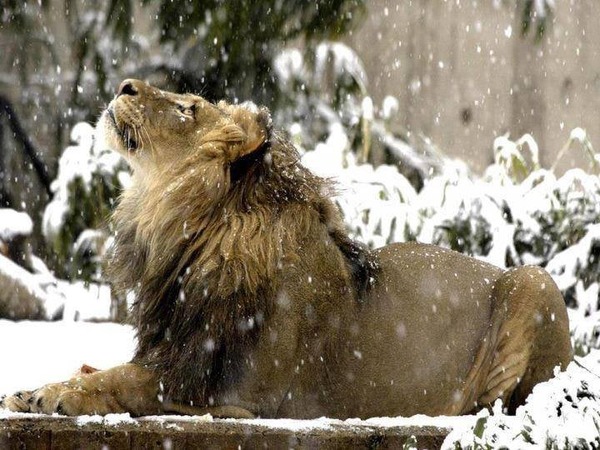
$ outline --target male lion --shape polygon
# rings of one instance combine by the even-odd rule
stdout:
[[[505,271],[450,250],[414,243],[394,244],[371,252],[349,239],[338,211],[330,199],[331,185],[302,166],[293,145],[272,129],[268,110],[219,103],[215,105],[198,96],[166,93],[137,80],[125,80],[97,125],[109,145],[128,159],[133,169],[134,184],[125,191],[114,216],[117,233],[109,268],[115,287],[136,292],[132,313],[139,341],[134,361],[114,368],[77,376],[68,381],[5,398],[3,405],[12,410],[74,415],[128,412],[135,416],[167,412],[210,413],[217,416],[310,418],[325,416],[340,418],[423,414],[448,415],[468,413],[501,398],[510,408],[522,403],[535,384],[550,378],[556,365],[563,370],[572,358],[567,315],[563,298],[547,272],[532,266]]]

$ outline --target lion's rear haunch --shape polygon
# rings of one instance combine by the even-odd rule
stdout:
[[[523,268],[505,272],[454,252],[420,244],[396,244],[370,253],[347,236],[329,182],[312,174],[299,163],[299,154],[285,137],[272,130],[267,110],[225,104],[211,105],[199,97],[162,93],[140,82],[130,81],[132,88],[123,88],[111,107],[115,113],[103,115],[104,127],[117,129],[111,140],[129,157],[134,169],[134,184],[124,194],[114,216],[117,234],[108,270],[117,288],[136,292],[132,314],[139,341],[134,362],[154,370],[160,381],[162,399],[201,406],[237,406],[266,417],[357,417],[414,414],[462,414],[498,398],[520,402],[534,384],[550,377],[554,366],[564,368],[572,356],[564,301],[552,281],[541,269]],[[141,132],[123,140],[119,133],[126,125]]]

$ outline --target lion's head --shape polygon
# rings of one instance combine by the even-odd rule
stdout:
[[[215,105],[198,96],[190,94],[181,95],[162,91],[141,81],[129,79],[122,82],[115,97],[101,117],[99,126],[108,145],[126,157],[135,170],[165,169],[174,162],[180,161],[194,152],[207,152],[207,157],[215,156],[215,152],[223,152],[222,157],[230,163],[258,149],[269,138],[270,120],[268,109],[242,105],[232,105],[222,102]]]

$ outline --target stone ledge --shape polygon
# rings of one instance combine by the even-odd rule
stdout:
[[[220,420],[201,417],[193,418],[176,416],[170,417],[152,417],[109,422],[105,419],[92,417],[84,420],[57,416],[19,415],[15,417],[0,418],[0,449],[62,450],[75,449],[218,449],[251,449],[264,448],[287,449],[398,449],[412,436],[416,436],[418,448],[439,448],[451,428],[435,426],[378,426],[361,423],[355,425],[333,420],[307,421]]]

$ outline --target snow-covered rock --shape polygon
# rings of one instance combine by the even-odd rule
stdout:
[[[26,236],[30,235],[33,229],[33,222],[27,213],[23,212],[19,212],[9,208],[0,208],[0,240],[9,241],[16,236]]]

